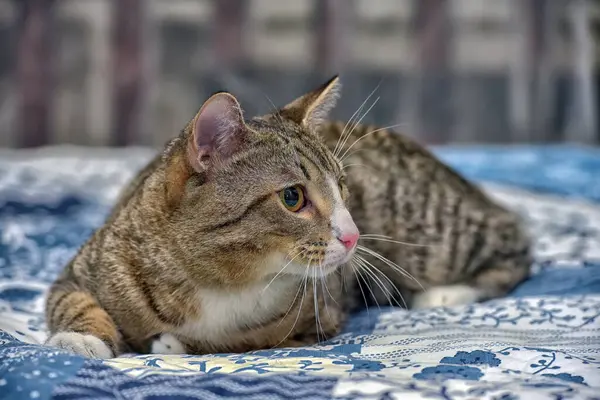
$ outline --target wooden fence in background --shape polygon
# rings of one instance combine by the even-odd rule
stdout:
[[[533,141],[574,141],[598,144],[597,60],[593,34],[598,18],[596,3],[586,0],[491,0],[496,3],[510,3],[509,27],[506,34],[514,35],[515,44],[507,63],[493,72],[503,78],[504,100],[495,100],[504,109],[506,135],[499,137],[485,131],[496,122],[482,120],[479,97],[486,87],[461,80],[463,69],[481,75],[477,69],[495,70],[484,66],[462,66],[457,54],[468,53],[470,45],[459,15],[462,9],[473,8],[480,13],[478,30],[495,29],[485,17],[490,0],[468,0],[472,4],[461,8],[458,0],[391,0],[403,5],[409,14],[403,27],[398,28],[399,21],[377,12],[377,1],[371,6],[352,0],[311,0],[309,17],[304,19],[310,30],[308,52],[298,51],[297,67],[281,67],[276,71],[308,71],[305,86],[335,72],[346,74],[351,79],[381,81],[380,75],[404,75],[404,90],[394,93],[393,84],[386,78],[384,98],[388,112],[381,123],[400,121],[410,126],[410,133],[427,142],[488,141],[514,142]],[[248,41],[249,31],[263,28],[252,26],[252,18],[262,13],[256,7],[300,7],[296,3],[241,0],[200,1],[120,0],[79,0],[79,4],[62,0],[0,0],[0,23],[5,12],[3,36],[7,38],[4,51],[15,59],[4,70],[7,94],[0,105],[0,146],[31,147],[70,141],[96,145],[160,144],[175,132],[148,133],[163,121],[149,104],[161,95],[164,63],[172,63],[174,68],[191,68],[181,64],[202,62],[203,77],[196,85],[235,91],[236,82],[243,86],[248,83],[248,67],[260,62],[268,71],[271,63],[260,51],[270,52],[269,46],[254,48]],[[86,123],[78,125],[76,133],[64,139],[56,139],[57,117],[52,112],[62,112],[53,104],[57,91],[57,65],[61,64],[56,47],[59,33],[58,15],[86,6],[110,10],[102,25],[110,37],[108,49],[91,48],[85,55],[87,69],[100,68],[101,74],[110,78],[85,90],[89,99],[99,99],[80,106]],[[170,48],[157,49],[159,28],[169,24],[149,17],[152,7],[161,7],[181,19],[188,17],[188,11],[206,7],[210,9],[206,31],[202,35],[208,42],[201,56],[193,53],[168,56]],[[375,56],[370,73],[364,73],[370,50],[388,53],[405,51],[400,38],[386,50],[374,39],[358,50],[361,31],[399,29],[412,39],[413,56],[406,66],[389,67],[395,54],[381,54],[386,67],[379,67]],[[349,84],[350,99],[343,104],[342,116],[348,118],[373,87],[366,82],[362,88]],[[281,101],[293,90],[279,96],[279,83],[263,89]],[[277,24],[295,24],[302,19],[284,19],[269,22],[274,32],[279,32]],[[489,55],[474,63],[485,64],[496,57],[492,42]],[[94,129],[103,131],[101,139],[91,137]],[[275,33],[266,38],[275,46],[278,39]],[[185,114],[198,107],[197,103],[185,106]],[[183,26],[173,31],[184,35],[187,29]],[[295,79],[292,73],[280,80]],[[173,96],[173,102],[182,101],[180,96]],[[179,74],[173,73],[173,83]]]

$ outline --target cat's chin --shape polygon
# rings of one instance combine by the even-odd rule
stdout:
[[[330,254],[326,254],[325,259],[324,265],[328,268],[332,267],[334,268],[340,268],[341,266],[350,262],[354,256],[355,252],[354,250],[346,252],[347,251]]]
[[[322,264],[318,265],[312,263],[309,265],[299,262],[288,262],[280,255],[276,255],[271,259],[264,263],[270,266],[266,272],[266,279],[271,279],[277,275],[281,275],[303,279],[307,277],[320,278],[326,277],[350,262],[355,253],[355,251],[331,251],[326,254]]]
[[[290,275],[301,279],[308,278],[323,278],[333,273],[340,268],[342,264],[336,264],[332,265],[311,266],[307,268],[307,266],[299,266],[296,268],[291,269],[284,272],[285,275]]]
[[[340,268],[340,265],[335,265],[331,266],[324,266],[317,268],[315,268],[312,276],[320,278],[323,278],[329,275],[334,272],[339,268]],[[311,276],[310,273],[309,276]]]

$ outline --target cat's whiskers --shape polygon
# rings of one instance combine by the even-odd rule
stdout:
[[[361,285],[359,275],[358,275],[360,267],[356,265],[356,259],[352,258],[354,259],[351,259],[352,271],[355,276],[356,280],[357,283],[361,292],[364,302],[368,318],[370,316],[369,313],[369,309],[367,300],[364,292]]]
[[[353,163],[351,164],[347,164],[342,166],[342,170],[344,170],[347,168],[355,166],[361,166],[366,168],[370,168],[371,170],[376,171],[375,169],[368,165],[363,164],[359,163]]]
[[[363,102],[346,123],[338,139],[334,148],[333,152],[334,156],[339,150],[339,146],[344,139],[346,134],[348,133],[347,130],[348,126],[352,123],[356,115],[360,112],[371,95],[369,95]]]
[[[336,155],[339,150],[338,147],[340,143],[344,137],[346,133],[346,130],[348,127],[352,122],[356,116],[363,108],[367,102],[371,97],[378,89],[382,83],[382,79],[380,81],[373,91],[370,93],[353,114],[350,118],[345,125],[339,138],[334,149],[333,154]]]
[[[343,161],[349,158],[353,155],[361,151],[367,150],[367,148],[359,148],[354,150],[345,156],[343,160],[341,160],[339,161],[343,163]]]
[[[375,273],[376,272],[380,274],[380,277],[384,278],[390,285],[399,296],[402,301],[403,305],[405,309],[409,309],[408,308],[407,304],[401,292],[391,279],[383,272],[381,271],[377,268],[371,263],[367,260],[365,259],[364,261],[373,268],[373,272]],[[399,307],[401,307],[401,306],[394,297],[393,297]]]
[[[267,94],[263,92],[263,94],[271,105],[273,109],[273,114],[275,117],[275,118],[279,120],[279,123],[283,124],[283,118],[282,118],[278,108],[276,107],[274,103]]]
[[[283,317],[282,317],[277,325],[278,328],[284,320],[291,311],[295,304],[296,304],[296,300],[303,286],[303,282],[305,282],[305,280],[306,276],[305,276],[298,286],[298,289],[295,295],[293,300],[287,310]]]
[[[316,328],[317,338],[317,343],[320,344],[321,340],[320,338],[319,327],[324,338],[324,331],[320,321],[319,309],[318,300],[317,286],[316,282],[318,278],[316,269],[314,269],[312,273],[313,275],[312,279],[313,283],[313,295],[314,307]]]
[[[373,234],[361,234],[359,240],[371,240],[385,242],[394,243],[414,247],[439,247],[439,245],[431,244],[432,245],[413,243],[400,241],[396,240],[392,237],[383,235]]]
[[[303,286],[304,287],[302,296],[298,308],[298,312],[293,324],[291,328],[281,341],[276,344],[271,348],[276,348],[286,340],[293,331],[297,323],[299,318],[302,313],[302,308],[304,300],[306,296],[306,291],[308,283],[310,263],[310,261],[306,268],[305,273],[302,284],[299,288]],[[280,321],[277,326],[278,327],[285,319],[295,303],[295,298],[290,308],[283,318]]]
[[[262,291],[261,293],[264,293],[268,288],[283,271],[299,256],[305,252],[303,251],[299,251],[295,256],[291,258],[289,262],[277,273],[265,287]]]
[[[331,294],[328,288],[327,287],[327,278],[325,277],[320,278],[321,283],[321,287],[323,295],[323,298],[325,309],[330,320],[332,320],[332,317],[328,307],[327,301],[327,297],[325,295],[325,291],[326,291],[335,303],[339,306],[339,304]],[[319,269],[323,268],[322,267],[322,261],[319,261]]]
[[[369,285],[367,279],[366,280],[362,274],[363,271],[368,276],[369,276],[366,268],[362,265],[362,261],[358,256],[356,260],[359,268],[357,271],[361,278],[367,287],[368,291],[370,292],[372,297],[375,302],[377,307],[380,312],[380,306],[373,291]],[[365,305],[368,307],[367,303]],[[365,301],[366,303],[366,298]]]
[[[329,297],[333,300],[336,305],[340,305],[339,304],[331,293],[329,289],[328,288],[327,284],[327,280],[325,277],[321,279],[324,286],[325,291],[329,294]],[[326,302],[325,305],[326,306],[327,306]]]
[[[323,295],[323,299],[326,312],[330,320],[332,320],[332,318],[327,302],[327,296],[325,296],[325,291],[327,291],[331,298],[331,292],[330,294],[328,287],[327,289],[326,279],[321,278],[321,288]],[[336,300],[332,298],[335,303],[339,305]]]
[[[340,148],[338,149],[338,153],[334,153],[335,156],[338,157],[340,152],[342,151],[348,140],[362,121],[371,110],[377,103],[380,99],[380,97],[377,97],[373,102],[369,108],[363,114],[353,125],[349,130],[346,136],[341,144]]]
[[[351,148],[352,149],[358,142],[359,142],[370,135],[378,132],[398,127],[399,127],[406,124],[403,123],[399,123],[399,124],[390,125],[385,127],[373,130],[366,133],[362,136],[360,137],[351,144],[342,155],[338,157],[342,163]]]
[[[370,255],[377,258],[388,266],[393,270],[408,278],[412,280],[420,286],[423,291],[425,291],[425,289],[422,285],[416,278],[403,268],[397,264],[388,259],[382,255],[362,245],[358,245],[356,250]]]
[[[372,233],[374,234],[361,234],[361,237],[379,237],[388,238],[392,238],[392,237],[388,235],[378,234]]]
[[[416,278],[403,268],[375,251],[364,246],[357,246],[357,251],[361,251],[367,255],[370,255],[380,260],[394,271],[402,275],[403,276],[412,280],[420,286],[423,291],[425,290],[421,284]]]
[[[366,259],[358,255],[355,256],[362,261],[362,266],[364,267],[372,273],[372,277],[378,282],[376,282],[386,297],[389,303],[392,304],[389,298],[393,299],[398,307],[402,308],[402,307],[397,300],[394,295],[394,294],[387,290],[383,281],[379,277],[376,273],[379,273],[390,285],[394,290],[400,297],[405,309],[408,309],[407,304],[401,292],[385,273],[381,271]]]
[[[341,282],[341,286],[340,290],[344,293],[346,293],[347,288],[346,275],[346,273],[345,275],[340,267],[339,269],[335,271],[340,275]]]

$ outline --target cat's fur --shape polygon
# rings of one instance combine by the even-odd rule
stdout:
[[[110,357],[126,351],[179,353],[240,352],[254,349],[306,344],[337,334],[353,302],[362,297],[350,289],[357,269],[370,289],[366,296],[379,301],[397,302],[396,290],[412,296],[413,307],[465,304],[503,294],[527,276],[529,268],[529,242],[519,225],[519,217],[499,206],[416,143],[390,131],[362,125],[353,126],[353,138],[344,146],[337,145],[345,124],[326,122],[327,113],[334,105],[340,87],[336,78],[272,114],[244,121],[237,100],[225,92],[211,97],[184,130],[127,186],[105,225],[96,231],[52,286],[47,303],[47,320],[52,335],[47,343],[89,356]],[[276,192],[297,183],[305,187],[311,205],[296,214],[284,209]],[[380,234],[388,237],[366,236],[360,242],[382,256],[375,256],[359,246],[357,254],[372,265],[356,258],[348,264],[355,251],[353,245],[343,249],[341,235],[357,232],[352,217],[361,233]],[[398,273],[396,262],[411,275]]]

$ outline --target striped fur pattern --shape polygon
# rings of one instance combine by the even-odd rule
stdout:
[[[504,294],[528,275],[529,243],[515,215],[497,205],[419,145],[391,131],[364,125],[326,122],[340,90],[337,77],[270,115],[244,120],[237,100],[229,94],[219,93],[210,98],[191,122],[125,189],[105,224],[92,235],[51,288],[47,303],[47,320],[51,335],[47,343],[86,356],[108,358],[129,351],[171,353],[241,352],[255,349],[311,344],[338,333],[347,315],[359,300],[398,304],[407,299],[415,308],[468,303]],[[289,187],[301,187],[307,201],[300,211],[287,210],[278,194]],[[350,241],[357,229],[362,233],[358,246]]]
[[[463,178],[420,145],[406,137],[375,126],[357,125],[345,150],[339,151],[339,157],[347,172],[351,212],[361,233],[363,247],[359,246],[355,262],[366,267],[373,265],[372,272],[382,271],[389,280],[376,273],[363,273],[368,287],[372,286],[376,302],[398,304],[408,300],[416,308],[460,304],[497,297],[505,294],[528,275],[531,262],[530,241],[523,229],[519,216],[494,203],[478,188]],[[326,142],[334,147],[346,124],[332,123],[323,131]]]

